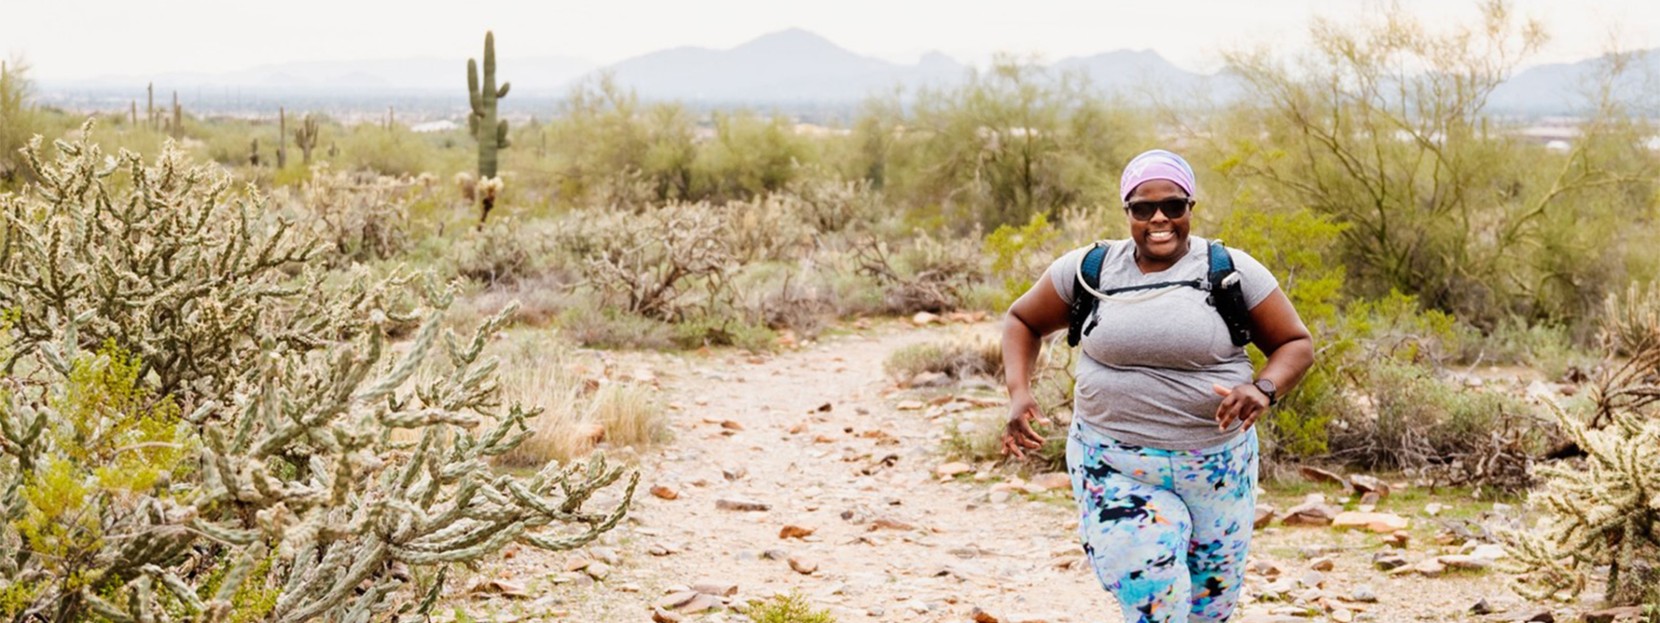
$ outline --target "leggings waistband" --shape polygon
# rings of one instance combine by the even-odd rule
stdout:
[[[1201,457],[1230,451],[1256,438],[1256,430],[1254,426],[1246,432],[1239,434],[1219,444],[1203,448],[1187,450],[1167,450],[1125,443],[1113,438],[1105,433],[1074,419],[1070,427],[1069,435],[1075,440],[1111,450],[1135,453],[1148,456],[1185,457]]]

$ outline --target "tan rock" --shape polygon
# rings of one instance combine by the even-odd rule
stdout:
[[[652,609],[652,621],[655,623],[683,623],[684,617],[679,614],[665,610],[663,608],[654,606]]]
[[[792,538],[801,539],[814,533],[817,529],[790,524],[782,527],[779,534],[779,539],[787,539]]]
[[[796,572],[805,575],[813,575],[818,569],[818,562],[801,557],[791,557],[788,561],[790,568]]]
[[[692,584],[691,590],[701,594],[711,595],[721,597],[730,597],[734,595],[738,592],[738,585],[734,583],[710,579],[704,579]]]
[[[971,610],[970,615],[971,619],[976,623],[1002,623],[1002,620],[996,616],[976,606]]]
[[[1325,503],[1323,496],[1312,495],[1303,503],[1289,509],[1280,518],[1280,524],[1288,526],[1324,526],[1332,524],[1338,513],[1337,509]]]
[[[721,498],[716,501],[716,507],[722,510],[753,512],[766,511],[770,510],[770,505],[757,501],[740,498]]]
[[[1585,613],[1582,620],[1586,623],[1613,623],[1617,621],[1638,621],[1643,615],[1641,606],[1628,606],[1607,609]]]
[[[1374,512],[1368,513],[1350,511],[1339,513],[1333,520],[1331,525],[1335,529],[1365,529],[1373,532],[1386,534],[1406,529],[1410,523],[1410,519],[1391,513]]]
[[[1309,481],[1336,484],[1347,489],[1349,486],[1348,482],[1341,476],[1333,472],[1321,468],[1305,465],[1298,468],[1299,474]]]
[[[1335,568],[1335,561],[1329,557],[1322,557],[1314,560],[1310,563],[1309,568],[1316,571],[1329,572]]]
[[[593,561],[584,557],[575,557],[567,560],[564,569],[566,571],[581,571],[593,563]]]
[[[942,321],[941,317],[935,314],[923,311],[925,312],[919,312],[912,316],[911,321],[915,326],[926,326],[939,323]]]
[[[1389,496],[1391,489],[1387,482],[1372,476],[1356,474],[1349,477],[1349,482],[1355,491],[1363,496],[1374,492],[1380,499],[1385,499]]]
[[[1253,525],[1253,529],[1261,529],[1270,525],[1274,519],[1275,513],[1275,508],[1269,504],[1263,503],[1256,506],[1256,513]]]
[[[611,566],[601,562],[594,562],[583,569],[583,572],[595,580],[605,580],[611,572]]]
[[[953,477],[959,474],[965,473],[973,471],[973,467],[964,462],[950,462],[939,465],[935,470],[936,475],[947,477]]]
[[[1469,555],[1442,555],[1435,560],[1451,569],[1478,571],[1491,567],[1495,562],[1491,559]]]
[[[1426,559],[1411,567],[1412,571],[1424,576],[1432,578],[1438,577],[1445,573],[1447,567],[1437,559]]]
[[[720,423],[720,427],[727,430],[740,431],[744,430],[746,428],[739,422],[728,419],[729,420],[724,420]]]
[[[673,610],[688,603],[701,594],[695,590],[673,591],[657,601],[655,607]]]
[[[697,593],[691,600],[674,609],[679,612],[690,613],[697,613],[719,608],[722,604],[720,598],[711,594],[701,593]]]
[[[927,406],[923,402],[916,400],[906,400],[898,402],[895,406],[896,410],[903,411],[920,410]]]
[[[501,579],[491,579],[474,583],[467,592],[478,594],[492,594],[515,599],[522,599],[530,596],[524,583]]]
[[[673,500],[678,499],[679,495],[678,491],[669,486],[660,484],[651,487],[650,492],[653,496],[666,500]]]
[[[908,531],[917,529],[914,525],[888,517],[878,517],[871,522],[869,530],[874,531],[880,529],[886,529]]]
[[[1049,472],[1034,477],[1030,482],[1030,484],[1046,491],[1061,490],[1069,490],[1071,487],[1071,480],[1069,475],[1064,472]]]

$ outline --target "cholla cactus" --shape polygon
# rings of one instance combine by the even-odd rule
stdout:
[[[1637,310],[1657,299],[1633,288],[1627,301],[1610,300],[1603,342],[1611,353],[1623,346],[1631,357],[1617,365],[1607,365],[1590,392],[1595,405],[1588,423],[1557,408],[1556,413],[1563,428],[1586,454],[1584,465],[1554,465],[1541,469],[1548,482],[1532,499],[1546,514],[1541,530],[1507,534],[1512,554],[1526,573],[1523,588],[1535,596],[1575,595],[1584,589],[1589,570],[1608,565],[1608,598],[1619,604],[1648,599],[1660,603],[1660,420],[1652,410],[1660,395],[1660,316],[1653,313],[1611,313],[1619,309]]]
[[[64,156],[49,165],[38,160],[38,141],[28,155],[44,182],[17,195],[0,195],[8,220],[0,282],[16,315],[9,330],[10,369],[0,381],[0,618],[25,621],[108,619],[114,621],[363,621],[426,613],[441,589],[444,565],[480,559],[513,542],[553,550],[577,548],[617,525],[632,498],[638,475],[630,476],[617,505],[600,513],[582,510],[591,497],[624,477],[600,457],[583,464],[550,464],[529,479],[495,474],[488,463],[525,439],[531,410],[501,404],[492,361],[482,349],[510,312],[491,318],[464,340],[441,327],[452,291],[423,280],[418,309],[400,309],[388,295],[411,288],[409,278],[375,282],[359,274],[343,287],[328,287],[310,275],[309,245],[289,241],[261,218],[260,201],[229,192],[223,174],[193,167],[174,151],[148,168],[130,154],[107,160],[86,139],[57,145]],[[421,318],[421,329],[406,349],[393,356],[382,329],[407,314]],[[104,185],[124,165],[132,179]],[[183,361],[203,357],[223,359],[211,366]],[[437,574],[409,572],[413,567],[440,568]],[[413,586],[415,578],[438,578],[427,586]],[[130,323],[134,313],[154,324]]]
[[[478,182],[477,178],[471,173],[463,171],[456,174],[453,179],[465,199],[470,202],[475,201]]]

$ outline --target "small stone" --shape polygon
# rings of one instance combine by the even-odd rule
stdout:
[[[912,377],[907,384],[911,387],[941,387],[950,384],[951,378],[946,374],[939,372],[921,372]]]
[[[1325,582],[1325,576],[1320,572],[1311,570],[1305,573],[1298,581],[1303,586],[1311,588],[1320,588]]]
[[[1347,598],[1350,601],[1361,603],[1376,603],[1378,598],[1374,590],[1370,585],[1363,584],[1355,587],[1351,590]]]
[[[993,491],[988,494],[988,502],[995,504],[999,504],[1007,502],[1012,497],[1012,493],[1008,491]]]
[[[563,570],[570,572],[581,571],[593,563],[593,561],[584,557],[577,557],[567,560]]]
[[[953,477],[960,474],[973,471],[973,467],[963,462],[950,462],[939,465],[935,470],[936,475],[944,477]]]
[[[698,596],[700,593],[694,590],[679,591],[672,592],[656,602],[656,607],[667,609],[676,609],[688,603]]]
[[[788,554],[785,550],[777,549],[770,549],[765,551],[761,554],[761,558],[768,560],[784,560],[788,558]]]
[[[1367,513],[1350,511],[1339,513],[1333,520],[1331,524],[1334,529],[1362,528],[1377,533],[1391,533],[1407,528],[1410,522],[1408,518],[1391,513]]]
[[[1278,566],[1271,562],[1264,560],[1257,560],[1252,562],[1248,565],[1247,570],[1271,579],[1281,575],[1282,571]]]
[[[1001,619],[977,606],[971,610],[970,615],[971,619],[976,623],[1002,623]]]
[[[652,607],[652,621],[655,623],[680,623],[684,621],[684,617],[676,613],[664,610],[662,607]]]
[[[1269,504],[1264,503],[1256,505],[1255,518],[1253,524],[1253,529],[1261,529],[1270,525],[1274,518],[1275,514],[1275,507]]]
[[[1071,488],[1071,480],[1069,475],[1064,472],[1049,472],[1034,477],[1029,483],[1047,491],[1060,490],[1066,490]]]
[[[818,570],[818,563],[814,561],[800,557],[791,557],[788,561],[790,568],[798,573],[805,575],[811,575]]]
[[[926,406],[923,402],[915,400],[905,400],[898,402],[895,406],[896,410],[903,411],[919,410],[924,408]]]
[[[734,583],[706,579],[695,583],[691,586],[691,590],[703,594],[721,597],[730,597],[734,595],[738,592],[738,585]]]
[[[1313,494],[1302,503],[1287,510],[1285,514],[1280,517],[1280,524],[1288,526],[1323,526],[1330,525],[1338,513],[1336,509],[1325,503],[1324,496],[1317,494]]]
[[[917,529],[914,525],[901,521],[886,517],[879,517],[871,522],[870,530],[887,529],[906,531]]]
[[[741,431],[745,429],[743,425],[737,421],[727,419],[729,420],[724,420],[720,423],[720,427],[726,430]]]
[[[1338,623],[1352,623],[1355,617],[1353,612],[1347,609],[1339,607],[1332,610],[1331,615],[1332,620]]]
[[[1356,492],[1364,496],[1370,493],[1376,494],[1379,499],[1386,499],[1389,495],[1391,491],[1389,485],[1380,479],[1371,476],[1363,475],[1353,475],[1348,478],[1350,484]]]
[[[1476,571],[1488,569],[1494,562],[1490,559],[1467,555],[1445,555],[1437,558],[1436,560],[1448,568],[1462,570],[1474,570]]]
[[[594,562],[583,569],[584,573],[595,580],[603,581],[608,577],[611,571],[611,566],[601,562]]]
[[[674,489],[665,485],[656,485],[650,488],[650,493],[654,496],[666,500],[673,500],[678,499],[679,493]]]
[[[817,529],[792,524],[783,526],[779,533],[779,539],[787,539],[791,538],[802,539],[813,534]]]
[[[1443,504],[1433,502],[1425,505],[1424,510],[1425,515],[1433,517],[1437,515],[1448,507]]]
[[[1348,483],[1339,475],[1330,471],[1316,467],[1304,465],[1298,468],[1299,474],[1311,482],[1322,482],[1336,484],[1348,488]]]
[[[1328,572],[1334,569],[1335,565],[1335,561],[1329,557],[1322,557],[1314,560],[1309,565],[1310,569],[1317,571]]]
[[[739,498],[721,498],[716,501],[716,507],[723,510],[752,512],[766,511],[770,510],[770,505],[761,502]]]
[[[1411,570],[1425,577],[1434,578],[1439,577],[1446,572],[1446,565],[1435,559],[1426,559],[1411,567]]]
[[[1479,615],[1485,615],[1493,613],[1497,611],[1490,605],[1486,599],[1479,599],[1469,610],[1472,614]]]
[[[702,593],[697,593],[691,600],[674,609],[679,612],[690,613],[705,612],[722,606],[720,598],[714,595]]]
[[[1381,571],[1392,571],[1399,568],[1405,567],[1408,563],[1406,559],[1398,554],[1391,552],[1380,552],[1374,556],[1373,561],[1374,566]]]
[[[728,468],[722,469],[722,474],[723,478],[729,481],[736,481],[741,479],[747,475],[747,468],[741,467]]]
[[[1384,537],[1383,542],[1387,545],[1397,548],[1405,548],[1409,543],[1411,539],[1410,533],[1403,531],[1397,531]]]
[[[1553,612],[1549,610],[1543,610],[1525,619],[1525,623],[1555,623],[1556,620]]]
[[[911,318],[911,322],[917,326],[926,326],[942,322],[941,316],[928,312],[924,311],[915,313]]]

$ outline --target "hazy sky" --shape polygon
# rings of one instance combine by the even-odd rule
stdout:
[[[512,2],[411,0],[373,3],[347,0],[0,0],[0,55],[24,54],[41,80],[190,71],[225,71],[290,60],[358,60],[423,56],[459,58],[480,54],[482,31],[494,28],[502,57],[568,55],[604,64],[658,49],[686,45],[727,48],[766,33],[792,27],[814,31],[855,52],[900,62],[913,62],[923,52],[937,49],[966,62],[981,62],[997,51],[1038,54],[1050,60],[1117,49],[1154,49],[1177,64],[1193,70],[1214,70],[1221,50],[1250,45],[1298,46],[1305,40],[1309,17],[1316,15],[1358,21],[1382,7],[1376,0],[899,0],[613,0]],[[1603,53],[1612,32],[1628,48],[1660,47],[1660,2],[1653,0],[1519,0],[1516,9],[1544,21],[1553,39],[1531,63],[1579,60]],[[1455,0],[1400,0],[1429,23],[1474,15],[1474,3]]]

